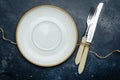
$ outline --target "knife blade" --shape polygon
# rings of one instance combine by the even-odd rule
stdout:
[[[96,9],[96,14],[94,18],[94,22],[90,27],[87,35],[87,39],[86,42],[91,43],[93,39],[93,38],[96,28],[99,17],[104,4],[103,5],[103,1],[102,3],[101,1]]]

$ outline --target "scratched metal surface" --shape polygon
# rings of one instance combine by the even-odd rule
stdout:
[[[67,11],[72,15],[77,25],[79,36],[78,43],[79,43],[85,30],[85,23],[90,7],[96,7],[99,2],[102,1],[106,4],[105,5],[99,20],[95,35],[93,41],[91,45],[92,46],[90,50],[97,52],[101,55],[105,55],[109,52],[115,49],[120,49],[120,0],[0,0],[0,25],[5,31],[5,33],[6,37],[14,41],[15,41],[15,33],[17,24],[19,20],[25,12],[34,7],[40,5],[45,4],[49,4],[58,6],[65,9]],[[17,47],[17,46],[11,44],[3,40],[2,41],[1,34],[0,35],[0,80],[120,80],[120,54],[115,53],[111,56],[109,58],[103,59],[99,59],[90,53],[89,53],[84,73],[80,75],[77,72],[77,68],[79,68],[75,65],[74,61],[78,48],[77,46],[72,56],[65,62],[57,66],[49,68],[45,68],[36,66],[30,63],[25,59],[23,57],[20,53]]]

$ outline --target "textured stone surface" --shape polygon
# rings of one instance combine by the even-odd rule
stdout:
[[[5,31],[6,37],[11,39],[11,40],[15,41],[15,34],[17,23],[24,13],[33,7],[44,4],[49,4],[58,6],[63,8],[69,12],[73,17],[77,25],[79,36],[78,42],[81,42],[80,41],[85,30],[85,23],[90,7],[96,7],[100,1],[103,1],[105,4],[104,8],[100,17],[99,21],[93,41],[91,45],[92,47],[90,50],[97,52],[101,55],[105,55],[109,52],[115,49],[120,49],[120,0],[0,0],[0,25]],[[86,68],[85,66],[85,71],[80,76],[77,72],[77,68],[79,68],[75,65],[74,61],[78,48],[77,46],[72,56],[65,62],[64,63],[54,67],[48,68],[39,67],[34,65],[30,63],[25,59],[23,57],[20,53],[17,47],[17,46],[11,44],[3,40],[2,41],[1,34],[0,35],[0,80],[120,80],[120,54],[114,53],[116,54],[114,54],[108,58],[104,59],[99,59],[90,53],[89,54],[87,61]]]

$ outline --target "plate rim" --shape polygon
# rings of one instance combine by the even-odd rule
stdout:
[[[18,49],[19,50],[21,55],[29,62],[37,66],[44,67],[51,67],[56,66],[66,61],[67,61],[67,58],[68,60],[73,53],[76,47],[76,46],[78,39],[78,33],[77,26],[73,18],[70,13],[66,10],[60,7],[53,5],[38,5],[40,6],[36,6],[26,11],[25,10],[25,14],[24,12],[23,14],[18,21],[17,27],[16,30],[16,36],[15,34],[16,38],[16,41]],[[68,56],[63,60],[55,64],[48,65],[44,65],[36,63],[33,61],[29,59],[24,55],[25,53],[26,52],[22,52],[21,48],[18,46],[20,46],[18,40],[18,30],[20,26],[18,26],[22,23],[21,22],[26,15],[34,10],[38,8],[45,7],[43,6],[52,7],[50,8],[55,8],[63,12],[67,15],[68,15],[70,19],[71,19],[74,24],[74,26],[73,26],[75,29],[76,35],[76,39],[73,50],[69,53],[69,56]]]

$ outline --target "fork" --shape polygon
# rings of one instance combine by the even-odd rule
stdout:
[[[95,14],[94,15],[95,9],[92,7],[90,10],[89,14],[87,18],[87,28],[85,33],[83,37],[82,36],[82,41],[81,41],[79,49],[77,53],[77,55],[75,59],[76,66],[77,65],[80,63],[83,53],[82,55],[85,45],[86,45],[86,39],[87,35],[90,25],[92,25],[92,24],[94,20],[93,18]]]

